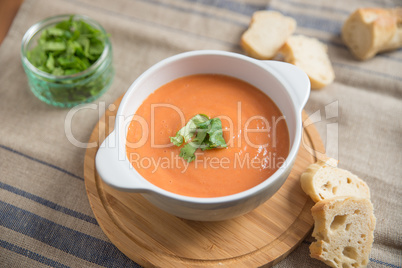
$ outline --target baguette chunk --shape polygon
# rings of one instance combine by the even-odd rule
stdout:
[[[310,165],[300,178],[301,186],[304,192],[311,197],[314,202],[338,196],[352,196],[370,199],[370,189],[366,183],[355,175],[348,171],[337,167],[337,161],[333,159],[330,159],[325,162],[321,161]]]
[[[376,221],[373,211],[373,207],[369,199],[352,197],[336,197],[324,200],[316,203],[311,210],[315,223],[312,236],[318,240],[310,245],[311,257],[322,261],[332,267],[346,268],[365,267],[369,264],[369,257],[374,237],[374,232]]]
[[[355,57],[360,60],[366,60],[374,57],[377,53],[395,49],[402,47],[402,7],[390,9],[376,8],[359,8],[348,17],[343,26],[341,35],[343,41]]]
[[[327,46],[320,42],[319,40],[301,35],[294,35],[289,37],[284,46],[281,48],[280,52],[283,56],[285,61],[301,68],[309,77],[312,89],[320,89],[332,83],[335,78],[335,74],[327,52]]]
[[[246,54],[257,59],[265,60],[272,59],[283,45],[291,34],[293,33],[296,27],[296,22],[293,18],[285,16],[278,12],[272,11],[267,11],[256,11],[253,15],[248,29],[242,35],[240,44]]]

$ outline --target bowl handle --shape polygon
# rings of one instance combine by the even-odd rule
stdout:
[[[95,163],[96,169],[103,181],[107,184],[121,191],[140,192],[146,192],[150,191],[150,186],[138,173],[124,155],[124,159],[122,159],[121,153],[125,154],[125,148],[122,148],[117,141],[116,131],[112,131],[109,135],[103,142],[99,148],[95,158]]]
[[[310,81],[306,73],[296,66],[291,64],[279,61],[270,60],[268,61],[262,61],[272,69],[278,73],[281,78],[281,83],[289,85],[290,92],[289,92],[292,96],[292,98],[295,97],[295,103],[297,108],[301,111],[305,105],[309,97],[310,93]]]

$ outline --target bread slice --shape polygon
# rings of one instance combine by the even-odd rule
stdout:
[[[374,57],[377,53],[402,47],[402,7],[391,9],[375,8],[361,8],[352,13],[345,22],[343,26],[341,35],[344,42],[349,49],[356,58],[362,60],[366,60]]]
[[[373,211],[373,207],[369,199],[352,197],[337,197],[317,202],[311,210],[315,223],[312,235],[318,240],[310,245],[310,249],[311,257],[318,259],[330,266],[343,268],[348,267],[366,267],[369,261],[369,257],[374,237],[374,232],[376,220]]]
[[[301,186],[304,192],[310,196],[314,202],[338,196],[352,196],[370,199],[370,189],[366,183],[355,175],[348,171],[337,167],[337,161],[334,159],[330,159],[325,162],[321,161],[310,165],[300,178]]]
[[[296,22],[293,18],[285,16],[278,12],[265,10],[263,11],[256,11],[253,15],[248,29],[243,33],[240,43],[246,54],[257,59],[265,60],[273,58],[277,52],[283,45],[287,39],[294,31],[296,27]]]
[[[290,37],[289,37],[285,44],[281,49],[280,52],[283,56],[285,61],[301,68],[308,76],[310,80],[312,89],[319,89],[324,87],[333,82],[335,75],[331,62],[327,53],[327,46],[319,41],[319,40],[301,35],[295,35]]]

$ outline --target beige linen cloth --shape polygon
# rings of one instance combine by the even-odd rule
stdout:
[[[336,81],[321,91],[313,91],[305,108],[318,130],[330,156],[338,158],[340,167],[350,170],[366,181],[370,187],[377,220],[374,245],[370,257],[370,267],[401,267],[402,263],[402,179],[402,50],[382,54],[369,61],[361,62],[354,60],[340,39],[340,29],[347,16],[358,7],[392,7],[402,3],[398,0],[354,0],[325,1],[321,0],[279,0],[275,1],[247,0],[118,0],[114,1],[100,0],[25,0],[6,38],[0,47],[0,267],[137,267],[140,266],[123,255],[107,238],[98,225],[91,210],[85,190],[83,171],[85,150],[81,145],[87,141],[104,107],[114,102],[142,72],[162,59],[189,50],[214,49],[244,53],[239,46],[240,36],[246,29],[254,11],[266,9],[276,10],[296,19],[298,25],[296,33],[315,37],[328,45],[329,55],[335,69]],[[20,44],[25,31],[33,24],[46,17],[67,13],[86,14],[101,23],[111,35],[116,73],[111,89],[95,102],[97,109],[82,109],[71,118],[71,136],[65,132],[69,110],[52,107],[40,101],[30,92],[20,60]],[[276,267],[327,267],[322,263],[309,257],[309,245],[314,239],[309,237]]]

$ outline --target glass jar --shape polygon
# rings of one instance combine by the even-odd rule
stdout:
[[[48,104],[60,107],[72,107],[81,103],[91,102],[103,94],[110,86],[112,82],[114,74],[114,70],[112,64],[112,45],[106,32],[100,24],[86,16],[78,15],[73,15],[73,20],[81,20],[98,30],[104,35],[104,48],[102,53],[98,59],[89,67],[83,71],[74,74],[57,76],[43,71],[34,66],[27,58],[27,52],[37,45],[37,41],[41,35],[44,29],[51,27],[62,21],[69,20],[72,15],[60,15],[45,19],[31,26],[25,34],[22,40],[21,51],[21,58],[23,67],[27,75],[29,86],[34,95]]]

